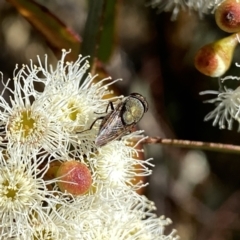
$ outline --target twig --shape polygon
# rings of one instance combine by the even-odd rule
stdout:
[[[170,145],[176,147],[189,148],[206,150],[213,151],[221,152],[234,153],[239,153],[240,155],[240,146],[236,145],[227,144],[217,143],[206,142],[196,141],[185,140],[173,139],[169,139],[157,137],[149,137],[140,142],[146,144],[154,144],[158,143],[164,145]]]

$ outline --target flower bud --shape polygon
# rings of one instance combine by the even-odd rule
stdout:
[[[73,160],[62,163],[57,172],[56,177],[60,178],[60,180],[58,183],[58,185],[61,191],[70,193],[76,196],[81,195],[87,192],[91,186],[92,182],[92,179],[90,171],[86,165],[80,162]]]
[[[215,12],[215,19],[218,26],[224,31],[231,33],[240,31],[240,2],[237,0],[225,0],[219,5]]]
[[[202,73],[208,76],[215,77],[219,77],[223,75],[228,69],[230,66],[232,60],[233,54],[235,48],[238,43],[238,39],[236,34],[234,34],[230,36],[204,46],[198,51],[195,57],[194,63],[196,68]]]

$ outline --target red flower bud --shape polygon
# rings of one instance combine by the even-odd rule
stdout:
[[[215,19],[218,26],[224,31],[231,33],[240,31],[240,2],[236,0],[225,0],[219,5],[215,12]]]
[[[60,180],[58,183],[58,185],[61,191],[70,193],[76,196],[77,195],[81,195],[87,192],[91,186],[92,182],[92,179],[91,174],[87,166],[84,164],[80,162],[72,160],[73,161],[69,161],[62,163],[57,172],[56,177],[60,178]]]
[[[202,73],[208,76],[215,77],[219,77],[223,75],[228,69],[230,66],[232,60],[233,54],[235,48],[238,43],[238,39],[236,34],[234,34],[230,36],[204,46],[198,51],[195,57],[195,67]]]

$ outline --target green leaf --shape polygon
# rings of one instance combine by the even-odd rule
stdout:
[[[106,2],[106,6],[104,15],[103,24],[103,29],[100,40],[99,47],[97,55],[99,59],[103,62],[107,62],[111,56],[112,53],[115,45],[115,40],[114,42],[115,34],[115,26],[117,13],[117,0],[107,0]]]
[[[83,42],[81,48],[81,54],[85,56],[90,55],[91,56],[90,63],[96,58],[101,61],[106,62],[108,61],[111,55],[114,45],[114,32],[115,28],[116,8],[116,4],[117,0],[89,0],[89,11],[87,20],[83,36]]]

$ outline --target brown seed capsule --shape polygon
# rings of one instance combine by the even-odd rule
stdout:
[[[215,19],[218,26],[224,31],[231,33],[240,31],[240,2],[237,0],[225,0],[219,5],[215,12]]]

